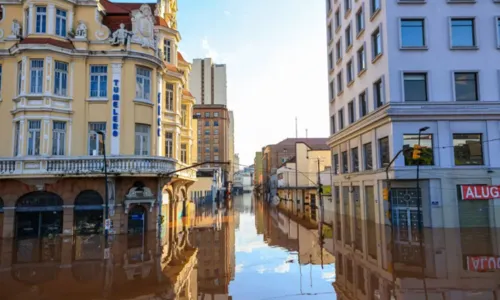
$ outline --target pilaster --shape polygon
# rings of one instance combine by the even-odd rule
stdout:
[[[47,9],[47,21],[46,19],[47,25],[47,33],[52,35],[55,34],[55,8],[54,4],[48,4]],[[34,18],[35,20],[37,19],[35,18]]]
[[[23,56],[22,58],[21,65],[21,90],[20,94],[24,95],[25,93],[26,95],[27,86],[27,82],[26,78],[27,70],[28,66],[27,65],[29,61],[28,60],[27,56]]]
[[[63,232],[62,232],[64,236],[69,236],[73,235],[74,217],[74,207],[73,205],[69,205],[67,206],[63,206]]]
[[[29,20],[27,20],[28,25],[28,33],[31,34],[32,34],[34,30],[33,31],[34,25],[34,13],[35,15],[34,4],[32,3],[29,4],[28,13],[29,14],[28,16]]]
[[[53,60],[51,56],[47,56],[44,63],[45,79],[45,95],[51,95],[52,79],[52,68]]]

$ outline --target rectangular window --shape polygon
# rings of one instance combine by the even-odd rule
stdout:
[[[204,134],[206,135],[210,135],[211,133],[210,134],[210,129],[205,129]]]
[[[356,15],[356,34],[359,35],[365,28],[364,13],[363,6],[361,6],[357,12]]]
[[[333,78],[332,81],[329,82],[329,100],[332,101],[335,99],[335,86],[334,86],[335,84]]]
[[[370,0],[371,4],[371,12],[372,16],[374,14],[381,9],[381,0]]]
[[[474,72],[455,72],[454,75],[455,95],[456,101],[479,101],[478,82],[478,73]]]
[[[336,60],[339,61],[342,57],[342,46],[341,41],[342,41],[340,38],[338,42],[337,40],[336,47],[336,51],[335,49],[336,55]]]
[[[48,8],[39,6],[37,7],[36,8],[36,27],[35,32],[38,33],[46,33],[46,25],[47,13],[47,9]]]
[[[372,144],[371,142],[363,145],[363,152],[364,166],[364,170],[371,170],[373,169],[372,156]]]
[[[61,37],[66,37],[67,27],[67,12],[63,10],[59,9],[56,9],[56,26],[55,31],[56,29],[56,35],[63,36]]]
[[[214,135],[218,135],[219,134],[219,130],[218,129],[214,129]]]
[[[482,134],[453,134],[454,157],[456,166],[471,165],[484,165],[482,143]]]
[[[352,31],[351,25],[348,25],[345,31],[345,37],[346,49],[349,49],[352,45],[353,42]]]
[[[42,93],[43,81],[43,67],[44,63],[43,59],[33,59],[35,60],[31,60],[31,66],[30,87],[30,92],[33,93],[40,94]]]
[[[186,125],[187,127],[187,118],[188,120],[187,111],[187,105],[183,104],[182,106],[181,104],[181,125],[185,127]]]
[[[172,63],[171,54],[172,51],[171,46],[172,43],[171,40],[166,39],[165,41],[164,39],[164,52],[165,58],[164,58],[167,63]]]
[[[374,96],[375,104],[375,108],[378,108],[384,105],[383,92],[383,84],[382,79],[378,79],[373,85]]]
[[[337,92],[338,94],[342,93],[343,89],[343,85],[342,70],[337,74]]]
[[[219,112],[214,112],[213,114],[214,118],[218,118],[219,116]]]
[[[417,48],[426,46],[425,41],[425,34],[424,19],[401,19],[401,48]]]
[[[349,120],[349,124],[351,124],[355,122],[355,105],[354,101],[351,101],[348,105],[348,112]]]
[[[150,102],[151,100],[151,70],[146,68],[141,67],[137,67],[136,70],[136,99],[143,100]]]
[[[20,121],[16,121],[15,125],[14,140],[14,156],[18,156],[20,153],[20,148],[19,150],[20,142]]]
[[[173,157],[173,133],[171,132],[165,132],[165,156],[171,158]]]
[[[345,13],[347,16],[347,14],[352,8],[352,6],[351,1],[353,0],[344,0],[344,5]]]
[[[356,148],[351,149],[351,162],[352,172],[359,172],[359,162],[358,147],[354,147]]]
[[[421,152],[420,165],[434,165],[433,160],[433,138],[432,134],[420,134],[420,140]],[[405,161],[405,166],[416,165],[418,161],[413,159],[413,151],[414,145],[418,145],[418,134],[403,134],[403,145]]]
[[[210,153],[211,151],[210,152],[210,148],[211,147],[207,146],[205,148],[205,153]]]
[[[327,34],[328,42],[330,42],[333,38],[332,23],[330,23],[332,22],[328,23],[327,28]]]
[[[135,124],[135,149],[134,154],[137,155],[150,155],[150,125],[142,124]]]
[[[181,162],[183,163],[187,163],[187,144],[183,144],[185,143],[181,144]]]
[[[333,50],[332,52],[331,50],[328,54],[328,63],[329,71],[333,70],[334,66]]]
[[[354,68],[353,61],[351,60],[347,63],[346,67],[347,77],[347,83],[349,84],[353,82],[355,77],[354,74]]]
[[[90,155],[102,155],[103,153],[103,149],[101,136],[96,132],[106,132],[106,123],[104,122],[90,122],[88,128],[89,126],[89,132],[88,153]]]
[[[339,174],[339,156],[338,154],[334,154],[333,156],[334,170],[334,174]]]
[[[65,147],[66,127],[66,122],[57,121],[53,121],[52,140],[52,155],[65,155]]]
[[[427,88],[427,73],[403,73],[404,81],[404,101],[428,101]]]
[[[20,95],[22,90],[22,71],[23,65],[22,61],[19,61],[17,65],[17,94]]]
[[[348,159],[348,155],[347,151],[345,151],[341,153],[342,165],[342,173],[345,174],[349,172],[348,167],[349,164]]]
[[[218,127],[219,126],[219,122],[218,121],[214,121],[213,124],[213,126]]]
[[[339,7],[335,13],[335,29],[338,30],[340,28],[341,24],[341,18],[340,5]]]
[[[29,121],[28,122],[28,136],[27,151],[27,155],[39,155],[40,153],[40,148],[41,126],[41,121],[39,120],[31,120]]]
[[[372,45],[372,54],[373,60],[377,58],[378,56],[382,54],[382,40],[380,28],[378,28],[372,33],[371,37]]]
[[[357,53],[358,67],[358,74],[363,71],[366,70],[366,57],[365,50],[364,46],[362,46],[358,49]]]
[[[99,98],[107,98],[107,65],[91,65],[90,68],[90,97]]]
[[[68,70],[68,64],[64,62],[55,61],[55,65],[54,86],[54,94],[60,96],[67,96]]]
[[[368,112],[368,104],[367,99],[366,92],[362,92],[359,96],[359,108],[360,118],[365,116]]]
[[[218,155],[214,155],[214,161],[219,161],[219,156]]]
[[[204,123],[205,126],[210,126],[210,121],[208,120],[207,119]]]
[[[451,18],[451,46],[456,48],[465,47],[476,47],[475,24],[475,20],[472,18],[467,19],[459,18]]]
[[[171,111],[175,110],[174,109],[174,85],[170,83],[167,83],[166,86],[166,110]]]
[[[205,118],[210,118],[210,112],[205,112]]]
[[[332,0],[326,0],[326,8],[328,13],[331,9],[331,2],[330,1]]]
[[[213,151],[215,152],[213,153],[218,153],[219,152],[219,148],[214,146]]]
[[[344,113],[343,109],[340,109],[338,112],[339,126],[339,130],[342,130],[344,127]]]
[[[379,139],[379,143],[380,161],[380,165],[383,169],[384,168],[390,163],[390,156],[389,141],[388,137],[384,137],[384,138]]]
[[[331,134],[334,134],[336,131],[335,116],[331,116],[330,118]]]

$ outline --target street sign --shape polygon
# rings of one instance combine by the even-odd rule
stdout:
[[[143,220],[144,215],[142,214],[133,214],[131,217],[132,220]]]
[[[106,219],[105,222],[105,230],[108,230],[108,232],[111,228],[111,219]]]
[[[110,248],[105,248],[104,251],[104,259],[109,259],[110,257]]]

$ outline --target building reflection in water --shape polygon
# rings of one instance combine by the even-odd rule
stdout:
[[[357,224],[346,231],[336,227],[334,241],[336,261],[336,279],[334,287],[339,299],[482,299],[500,299],[500,228],[424,228],[422,241],[417,228],[412,226],[389,227],[350,217],[344,224]],[[342,233],[350,234],[353,228],[355,232],[348,237]],[[358,226],[361,234],[355,233]]]

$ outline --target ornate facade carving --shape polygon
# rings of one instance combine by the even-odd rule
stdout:
[[[21,35],[21,25],[18,21],[17,19],[14,19],[12,24],[11,27],[11,36],[9,37],[15,38],[19,38]]]
[[[125,45],[129,45],[130,41],[130,37],[132,34],[131,32],[125,29],[125,25],[121,22],[120,27],[120,28],[115,31],[110,38],[110,43],[113,45],[120,45],[124,46]]]
[[[132,30],[133,34],[132,38],[132,42],[141,44],[142,47],[148,47],[155,48],[154,29],[154,20],[150,5],[144,4],[139,9],[132,12]]]
[[[96,31],[95,34],[96,39],[102,41],[107,40],[110,34],[110,29],[104,25],[102,23],[102,16],[98,8],[96,8],[95,13],[95,20],[100,26],[99,30]]]
[[[87,37],[87,27],[85,24],[82,20],[80,20],[78,25],[76,29],[75,36],[75,38],[84,39],[88,38]]]

